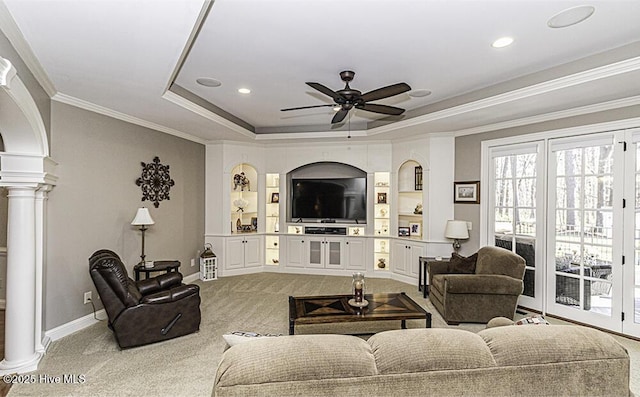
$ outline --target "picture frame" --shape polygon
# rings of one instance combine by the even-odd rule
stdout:
[[[480,202],[480,181],[467,181],[463,182],[454,182],[454,203],[479,204]]]
[[[386,204],[387,202],[387,193],[385,192],[378,192],[377,195],[377,203],[380,204]]]
[[[398,227],[398,236],[401,237],[408,237],[411,235],[409,227]]]
[[[421,236],[421,223],[419,222],[411,222],[409,223],[410,235],[413,236]]]
[[[277,192],[273,192],[271,195],[271,203],[279,203],[279,193]]]

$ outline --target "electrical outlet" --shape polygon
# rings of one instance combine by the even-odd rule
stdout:
[[[196,263],[196,261],[193,257],[191,260],[191,267],[194,267]]]
[[[88,291],[84,293],[83,304],[87,304],[91,302],[92,300],[92,292],[90,291]]]

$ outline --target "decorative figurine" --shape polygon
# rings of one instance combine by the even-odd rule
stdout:
[[[246,185],[248,191],[250,191],[250,182],[248,178],[246,177],[244,172],[239,173],[241,174],[235,174],[233,178],[234,188],[235,191],[239,186],[241,191],[244,191]]]

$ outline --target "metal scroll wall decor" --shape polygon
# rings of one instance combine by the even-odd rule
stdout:
[[[160,158],[155,156],[152,163],[147,163],[141,162],[142,170],[141,177],[136,180],[136,185],[140,186],[142,191],[142,201],[148,200],[153,202],[154,207],[158,208],[161,200],[170,200],[170,188],[176,184],[170,177],[169,165],[164,165],[160,163]]]

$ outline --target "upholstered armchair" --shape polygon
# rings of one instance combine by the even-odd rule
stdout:
[[[428,262],[430,300],[448,324],[457,324],[462,322],[485,323],[495,317],[506,317],[513,320],[519,296],[523,290],[523,279],[525,271],[525,260],[520,256],[503,248],[487,246],[482,248],[475,254],[467,259],[454,255],[450,261]]]
[[[195,284],[183,285],[181,273],[173,272],[136,282],[131,279],[117,254],[108,250],[98,250],[89,259],[90,274],[108,315],[109,327],[114,333],[118,345],[122,348],[127,348],[166,340],[198,331],[201,320],[199,287]]]

